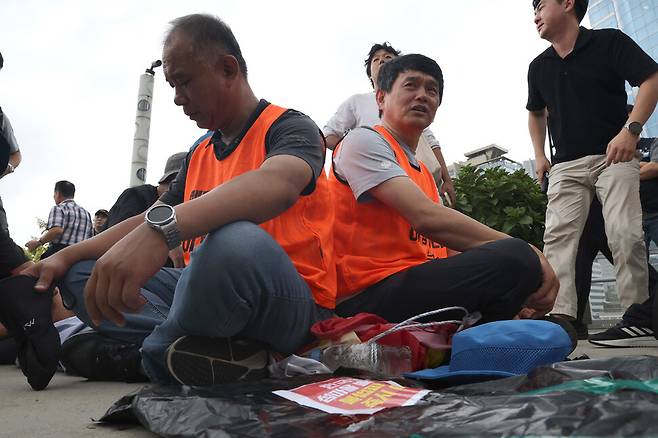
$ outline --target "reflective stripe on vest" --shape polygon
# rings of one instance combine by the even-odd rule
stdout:
[[[336,207],[336,224],[334,228],[336,264],[338,287],[338,298],[344,298],[359,292],[389,276],[432,259],[447,257],[447,248],[421,235],[394,209],[374,199],[368,202],[357,202],[351,189],[347,184],[336,177],[332,163],[332,170],[329,175],[329,181]],[[435,203],[439,203],[439,196],[435,181],[425,165],[419,161],[420,170],[414,168],[410,163],[403,149],[391,134],[381,125],[373,128],[387,141],[394,153],[399,164],[413,182]],[[340,144],[334,149],[334,154],[340,149]]]
[[[281,245],[291,259],[298,272],[308,284],[317,304],[333,310],[335,304],[336,282],[333,252],[333,227],[334,213],[331,207],[331,197],[326,176],[323,171],[316,183],[316,187],[312,194],[305,196],[300,196],[294,205],[279,216],[259,225]],[[195,150],[190,160],[185,185],[184,202],[199,197],[225,182],[244,173],[260,168],[266,157],[266,135],[273,123],[288,110],[269,104],[261,113],[232,153],[221,161],[216,158],[210,137],[203,141]],[[183,242],[183,251],[186,264],[190,262],[190,253],[204,240],[203,236]]]

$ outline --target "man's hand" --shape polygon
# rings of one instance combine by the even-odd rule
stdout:
[[[543,183],[544,179],[546,173],[550,171],[551,165],[549,161],[544,155],[540,157],[536,157],[536,172],[537,180],[540,185]]]
[[[532,317],[535,312],[534,310],[527,307],[523,307],[513,319],[532,319]]]
[[[48,290],[53,282],[54,281],[64,276],[66,273],[75,262],[75,261],[68,260],[63,252],[59,252],[35,264],[28,265],[26,269],[21,272],[21,274],[39,278],[35,285],[35,290],[38,292],[44,292]]]
[[[634,156],[639,138],[631,133],[628,129],[622,127],[622,130],[609,142],[606,153],[607,157],[606,162],[606,166],[609,166],[614,163],[631,161]]]
[[[94,325],[98,326],[102,319],[106,319],[118,325],[123,325],[125,321],[122,313],[137,313],[146,302],[145,298],[140,294],[140,289],[164,264],[168,256],[168,249],[163,236],[143,223],[118,242],[97,261],[84,290],[86,309]]]
[[[35,239],[28,241],[25,245],[28,249],[31,252],[38,248],[41,244],[38,240],[33,240]]]
[[[174,269],[175,268],[184,268],[185,266],[182,248],[181,246],[177,246],[179,247],[175,248],[169,252],[169,257],[172,261]]]
[[[452,180],[444,180],[441,185],[441,192],[440,190],[441,195],[447,196],[450,203],[449,207],[455,208],[456,202],[456,195],[454,185]]]
[[[535,247],[531,245],[532,249],[535,251],[539,258],[542,270],[542,282],[538,290],[528,297],[525,306],[527,308],[518,313],[521,318],[541,318],[551,311],[555,302],[559,288],[559,282],[555,273],[542,252]]]

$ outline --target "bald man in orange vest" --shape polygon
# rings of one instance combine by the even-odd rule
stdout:
[[[170,189],[143,215],[135,216],[78,245],[68,248],[35,268],[31,274],[40,277],[36,290],[43,290],[54,278],[63,277],[63,294],[80,318],[108,337],[141,345],[142,365],[148,377],[155,382],[205,385],[264,376],[270,350],[290,354],[310,340],[310,325],[331,315],[335,302],[335,267],[333,257],[333,213],[327,179],[323,171],[325,145],[318,127],[306,115],[259,100],[248,85],[246,63],[231,29],[217,17],[196,14],[175,19],[165,39],[163,58],[165,76],[175,93],[174,102],[201,128],[215,132],[190,150]],[[186,262],[186,268],[162,268],[169,251],[182,245]]]

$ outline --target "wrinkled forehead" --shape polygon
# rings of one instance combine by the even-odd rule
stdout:
[[[189,37],[180,32],[176,32],[168,37],[164,44],[162,54],[163,68],[166,74],[182,62],[189,61],[195,57],[195,53],[193,45]]]
[[[178,74],[192,69],[196,69],[201,64],[208,66],[214,65],[218,58],[226,54],[222,48],[213,48],[209,46],[200,46],[194,43],[192,39],[180,31],[179,34],[172,35],[164,44],[162,57],[164,74],[166,79],[175,78]]]

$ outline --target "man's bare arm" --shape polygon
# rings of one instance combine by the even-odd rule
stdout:
[[[658,178],[658,162],[640,162],[640,180],[643,181]]]
[[[545,147],[547,124],[547,110],[544,109],[539,111],[529,111],[528,123],[528,127],[535,154],[536,168],[536,175],[539,183],[542,183],[544,178],[544,174],[550,170],[551,165],[545,154]]]
[[[139,214],[116,225],[92,238],[67,247],[48,258],[35,265],[28,267],[24,274],[33,276],[39,279],[35,287],[37,291],[46,291],[54,280],[61,278],[72,265],[79,261],[90,259],[97,259],[107,252],[112,246],[136,227],[144,222],[144,214]]]
[[[658,100],[658,72],[655,72],[640,85],[633,109],[628,118],[629,121],[636,121],[640,123],[645,124],[654,111]]]
[[[246,173],[232,179],[200,197],[175,207],[182,239],[187,239],[205,234],[226,224],[240,220],[261,223],[276,217],[292,206],[312,178],[312,169],[302,158],[286,155],[270,157],[260,168]]]
[[[338,136],[334,134],[330,134],[325,136],[326,147],[331,150],[333,150],[337,144],[339,140]]]
[[[653,112],[655,108],[658,97],[658,72],[655,72],[640,85],[634,108],[629,116],[628,121],[633,122],[645,123]],[[606,165],[610,165],[614,163],[625,162],[632,160],[636,152],[636,146],[639,139],[626,128],[622,128],[618,134],[609,142],[606,152],[607,157],[606,161]]]
[[[456,203],[456,195],[453,182],[451,178],[440,147],[432,148],[432,151],[438,162],[441,168],[441,177],[442,181],[441,188],[441,192],[447,194],[451,207],[454,207]]]
[[[59,238],[63,234],[64,230],[62,227],[54,226],[47,230],[36,240],[31,240],[26,243],[27,248],[32,251],[40,245],[51,242]]]
[[[435,241],[443,244],[455,250],[463,252],[489,242],[509,237],[505,234],[492,229],[457,211],[433,202],[407,177],[395,177],[370,190],[369,193],[378,200],[399,212],[419,233]]]

